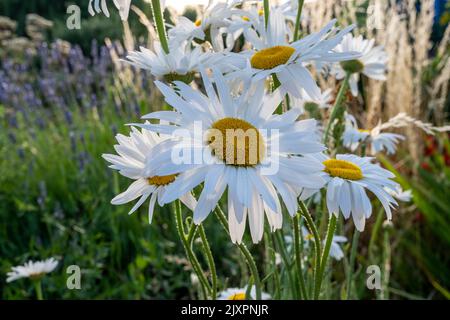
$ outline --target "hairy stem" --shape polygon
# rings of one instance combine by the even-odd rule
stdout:
[[[348,271],[347,276],[347,285],[346,300],[350,299],[351,297],[352,282],[354,267],[359,238],[360,232],[355,229],[354,231],[351,248],[350,258]]]
[[[293,217],[294,240],[295,261],[296,263],[297,272],[299,280],[300,291],[302,295],[303,299],[308,299],[308,297],[305,283],[303,275],[302,263],[301,259],[300,248],[300,224],[299,222],[300,218],[298,214]]]
[[[321,260],[321,264],[314,292],[314,298],[317,299],[319,298],[323,277],[325,270],[332,242],[332,241],[336,227],[337,218],[335,214],[331,214],[331,215],[328,226],[326,238]]]
[[[349,81],[351,74],[347,73],[342,83],[335,101],[327,126],[325,130],[324,137],[324,144],[327,145],[330,131],[331,127],[332,126],[334,121],[338,115],[341,111],[342,105],[347,89]]]
[[[294,42],[298,40],[299,36],[300,22],[304,0],[298,0],[298,7],[296,19],[295,26],[294,35],[293,40]]]
[[[160,0],[151,0],[151,5],[153,17],[158,35],[161,45],[161,46],[166,54],[170,53],[169,52],[169,48],[167,40],[166,32],[165,27],[163,13],[160,2]]]
[[[189,261],[191,264],[194,271],[199,279],[205,298],[210,295],[212,291],[208,282],[205,276],[198,260],[195,254],[192,249],[192,242],[188,242],[188,236],[192,234],[191,238],[192,240],[197,230],[198,226],[192,223],[187,237],[186,233],[185,235],[180,203],[179,204],[179,200],[174,202],[174,208],[176,224],[176,228],[178,232],[181,241],[184,248]]]
[[[204,250],[205,255],[207,259],[209,268],[211,273],[212,291],[212,299],[216,301],[217,295],[217,274],[215,264],[211,250],[204,229],[202,225],[201,224],[198,228],[199,232],[202,242]]]
[[[244,243],[237,244],[239,249],[245,258],[251,273],[255,287],[256,295],[256,300],[261,300],[261,282],[256,264],[248,249]],[[219,205],[214,211],[220,222],[222,226],[228,234],[228,222],[226,217]]]

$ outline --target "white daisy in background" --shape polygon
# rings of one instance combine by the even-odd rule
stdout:
[[[351,31],[354,26],[350,26],[338,32],[334,27],[336,20],[331,21],[321,31],[309,35],[292,43],[288,43],[289,32],[285,22],[285,18],[280,8],[273,8],[270,13],[269,23],[267,28],[255,23],[254,28],[244,30],[244,34],[247,41],[252,44],[254,50],[243,52],[242,56],[249,60],[245,73],[256,82],[275,74],[280,82],[280,89],[296,98],[301,98],[301,88],[313,99],[319,99],[321,92],[312,75],[306,67],[307,63],[318,61],[334,62],[355,59],[361,55],[357,53],[351,52],[338,53],[333,50],[347,33]],[[235,76],[241,76],[243,72],[238,72]]]
[[[336,52],[344,53],[347,52],[360,52],[361,56],[356,59],[338,63],[333,65],[332,73],[336,76],[337,79],[344,79],[346,72],[352,73],[349,80],[349,85],[353,96],[358,96],[358,86],[359,78],[361,73],[372,79],[379,80],[385,80],[387,76],[385,76],[387,64],[388,56],[384,50],[383,46],[374,46],[375,42],[374,39],[369,40],[365,39],[361,36],[355,37],[351,34],[346,34],[342,41],[335,49]]]
[[[306,110],[310,112],[317,109],[325,109],[331,107],[331,103],[334,99],[331,88],[326,90],[321,91],[318,97],[314,98],[310,97],[306,91],[302,89],[302,94],[301,98],[296,98],[292,99],[291,104],[291,108],[299,108],[302,115]]]
[[[342,236],[335,235],[333,237],[330,249],[330,256],[336,260],[339,261],[344,257],[344,253],[340,245],[340,244],[344,243],[348,241],[346,237]],[[309,248],[310,243],[313,239],[313,237],[306,227],[302,226],[301,230],[303,239],[304,241],[304,247]],[[324,246],[325,244],[325,239],[323,242]]]
[[[214,57],[219,58],[218,56],[208,52],[203,52],[201,47],[195,47],[193,50],[187,42],[178,43],[174,40],[170,38],[169,43],[170,49],[168,54],[164,52],[159,42],[154,42],[154,51],[141,47],[139,51],[133,51],[128,54],[127,58],[129,63],[139,68],[148,70],[156,77],[171,82],[177,80],[189,83],[193,80],[196,73],[200,65],[207,66],[214,61]]]
[[[88,12],[93,16],[97,13],[103,12],[107,18],[111,17],[110,16],[109,11],[106,2],[106,0],[90,0],[88,6]],[[119,14],[122,20],[125,21],[128,19],[129,11],[131,3],[131,0],[113,0],[113,2],[116,7],[119,11]]]
[[[410,202],[412,198],[412,190],[404,190],[398,185],[396,189],[385,188],[386,191],[395,198],[400,201],[405,202]]]
[[[130,185],[126,191],[116,196],[111,202],[114,205],[119,205],[127,203],[134,200],[139,199],[129,212],[130,215],[134,212],[149,198],[149,210],[148,208],[149,223],[151,223],[156,202],[162,207],[165,203],[161,200],[165,193],[168,187],[180,177],[176,174],[158,176],[154,175],[152,176],[146,175],[145,165],[147,160],[152,154],[156,145],[167,138],[144,129],[141,131],[133,127],[129,137],[118,133],[116,137],[119,144],[115,145],[114,147],[118,155],[110,154],[103,154],[102,157],[106,160],[111,163],[110,168],[118,170],[120,174],[135,181]],[[196,202],[193,196],[188,192],[178,198],[188,207],[193,210]],[[160,111],[162,115],[166,111]]]
[[[364,129],[359,129],[355,117],[352,115],[347,113],[345,116],[345,127],[343,135],[343,144],[352,151],[356,150],[360,144],[364,142],[370,144],[370,154],[374,155],[385,150],[387,154],[395,154],[397,145],[400,141],[406,139],[403,135],[392,133],[381,132],[381,122],[377,126],[370,130]]]
[[[167,175],[184,173],[168,187],[162,202],[169,202],[188,192],[204,181],[204,186],[194,213],[194,222],[199,225],[215,208],[228,186],[228,215],[230,235],[233,242],[241,242],[248,217],[251,235],[254,242],[259,242],[263,236],[265,212],[272,231],[281,228],[282,224],[281,206],[278,195],[279,194],[290,214],[295,215],[297,211],[297,196],[301,187],[314,186],[321,187],[325,181],[318,174],[325,168],[317,159],[301,157],[305,155],[323,151],[325,147],[321,144],[315,119],[297,121],[299,110],[293,109],[281,115],[273,114],[284,97],[279,90],[267,96],[264,86],[259,85],[247,90],[238,98],[232,96],[231,91],[222,75],[217,69],[213,69],[216,91],[207,75],[202,74],[207,97],[181,82],[175,82],[174,90],[161,82],[156,82],[167,103],[176,110],[172,112],[148,114],[145,118],[171,121],[172,125],[165,126],[149,124],[140,126],[167,134],[183,132],[183,139],[160,143],[159,153],[150,159],[149,172],[158,175]],[[186,148],[191,152],[200,154],[215,161],[199,161],[193,164],[175,164],[172,157],[177,145]],[[227,139],[227,131],[239,135],[239,131],[251,134],[254,139],[246,138],[245,143],[237,143],[235,139]],[[196,126],[200,122],[202,126],[201,130],[206,129],[206,137],[196,137]],[[216,135],[208,136],[212,132],[223,135],[216,140]],[[264,135],[263,132],[273,130],[277,132]],[[271,172],[269,168],[277,168],[276,172]]]
[[[218,300],[247,300],[246,296],[247,288],[248,287],[243,287],[245,288],[229,288],[221,292],[218,297]],[[256,289],[253,285],[250,291],[251,300],[256,300]],[[261,299],[264,300],[270,300],[271,298],[272,297],[268,294],[263,292],[261,294]]]
[[[234,43],[234,40],[231,34],[228,34],[227,29],[230,24],[232,15],[234,14],[235,7],[243,1],[239,0],[234,0],[230,2],[220,2],[214,3],[214,1],[210,0],[208,5],[204,11],[202,17],[200,17],[194,22],[184,17],[179,17],[176,25],[168,30],[169,37],[173,37],[178,42],[186,41],[190,42],[194,39],[210,42],[215,51],[220,52],[224,51],[225,49],[223,38],[224,34],[226,37],[226,48],[231,50]]]
[[[29,261],[22,266],[12,267],[11,272],[8,272],[6,281],[7,283],[23,278],[39,279],[46,274],[52,272],[56,268],[58,264],[57,260],[53,258],[50,258],[45,260],[33,262],[34,261]]]
[[[349,149],[353,152],[359,147],[360,143],[365,141],[370,135],[370,130],[365,130],[359,129],[356,119],[353,115],[346,113],[345,116],[345,127],[342,138],[344,146]]]
[[[347,220],[351,215],[358,231],[363,231],[365,226],[365,220],[371,216],[372,210],[372,206],[369,198],[366,193],[366,189],[372,192],[378,199],[381,203],[386,213],[388,221],[392,219],[391,208],[398,204],[386,189],[397,190],[398,184],[390,179],[395,177],[393,173],[371,162],[374,159],[370,157],[359,157],[355,155],[347,154],[338,154],[334,160],[321,153],[313,156],[322,161],[325,168],[322,175],[327,182],[326,187],[327,188],[326,199],[327,207],[330,214],[338,215],[340,210]],[[304,190],[309,196],[316,191]]]
[[[336,260],[339,261],[344,257],[344,253],[340,245],[342,243],[343,243],[347,242],[347,238],[343,236],[333,236],[333,237],[330,249],[330,256]]]
[[[233,15],[231,18],[230,23],[228,27],[228,32],[232,33],[233,39],[237,40],[236,39],[244,33],[244,31],[254,26],[258,29],[263,28],[265,23],[263,10],[258,8],[257,6],[252,6],[244,10],[240,9],[235,10]]]

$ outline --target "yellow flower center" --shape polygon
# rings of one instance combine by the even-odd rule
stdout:
[[[243,20],[248,22],[249,21],[250,21],[249,17],[245,16],[243,16],[242,19]]]
[[[294,47],[286,46],[274,46],[274,47],[263,49],[255,53],[251,58],[251,64],[253,68],[259,69],[263,69],[267,70],[286,63],[295,51]]]
[[[259,9],[258,11],[258,15],[261,16],[264,14],[264,10],[263,9]]]
[[[361,133],[370,133],[371,131],[372,130],[364,129],[359,129],[357,130]]]
[[[155,176],[147,178],[147,180],[150,185],[159,186],[163,186],[167,185],[171,183],[176,180],[177,175],[175,173],[174,175],[160,176]]]
[[[207,138],[210,147],[217,158],[223,161],[228,165],[241,166],[253,166],[261,162],[262,158],[264,157],[265,145],[264,140],[258,129],[251,124],[244,120],[236,118],[225,118],[215,122],[209,130]]]
[[[242,293],[237,293],[233,294],[226,299],[228,300],[246,300],[246,295],[243,291]]]
[[[360,167],[351,162],[343,160],[333,159],[328,159],[323,162],[325,167],[324,171],[334,177],[339,177],[344,179],[353,180],[359,180],[363,178],[362,171]]]
[[[194,24],[196,24],[194,25],[198,27],[202,24],[202,20],[201,19],[197,19]]]

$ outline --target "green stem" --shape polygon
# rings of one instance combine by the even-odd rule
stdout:
[[[352,282],[354,266],[355,262],[360,232],[355,229],[354,231],[351,248],[350,258],[347,277],[347,287],[346,300],[350,299],[351,295]]]
[[[266,232],[265,235],[267,243],[268,248],[268,253],[270,256],[270,258],[273,270],[274,278],[274,289],[275,293],[274,298],[276,299],[280,299],[281,291],[281,289],[280,278],[276,261],[276,257],[275,244],[273,240],[272,235],[270,232]]]
[[[327,145],[329,136],[329,133],[332,125],[334,121],[341,111],[342,103],[343,102],[348,85],[351,74],[347,73],[342,83],[337,96],[326,128],[324,136],[324,144]]]
[[[300,290],[304,299],[308,299],[308,297],[305,283],[303,275],[302,263],[301,259],[300,248],[300,225],[299,221],[301,216],[297,214],[293,217],[294,239],[295,260],[296,264],[299,281]]]
[[[293,40],[294,42],[298,40],[299,34],[300,24],[300,20],[302,12],[303,4],[304,4],[304,0],[299,0],[298,3],[298,8],[295,25],[294,37]]]
[[[305,217],[308,228],[313,236],[314,240],[315,262],[314,271],[316,287],[318,284],[319,277],[318,279],[318,277],[321,265],[321,242],[318,230],[310,213],[303,201],[299,201],[299,204],[302,215]]]
[[[269,16],[269,0],[264,0],[263,3],[264,12],[265,26],[266,30],[268,28]]]
[[[35,280],[34,283],[36,294],[37,300],[44,300],[43,297],[42,286],[40,278],[39,280]]]
[[[179,236],[184,248],[189,261],[200,282],[205,298],[211,293],[211,289],[209,284],[202,270],[199,262],[195,254],[192,249],[192,242],[188,242],[188,238],[185,233],[184,228],[180,204],[178,200],[174,202],[174,208],[176,224],[176,228],[178,232]],[[198,226],[192,223],[188,235],[192,235],[191,240],[195,234],[197,230]]]
[[[285,249],[285,245],[284,247],[283,242],[282,236],[279,231],[277,231],[273,233],[274,242],[276,242],[277,247],[278,245],[280,255],[286,268],[286,271],[288,276],[288,280],[290,285],[292,296],[295,297],[299,296],[299,294],[296,286],[292,276],[291,269],[292,266]]]
[[[165,28],[164,19],[160,3],[160,0],[151,0],[151,5],[153,17],[158,35],[161,45],[165,53],[168,54],[169,52],[169,48],[167,40]]]
[[[325,270],[326,265],[330,250],[334,234],[336,227],[337,218],[335,214],[331,214],[331,217],[329,221],[326,238],[321,260],[321,264],[318,276],[318,280],[315,287],[314,294],[314,298],[317,299],[319,298],[322,281]]]
[[[216,301],[217,295],[217,274],[215,264],[211,250],[204,229],[202,225],[200,225],[198,229],[199,229],[199,232],[202,242],[206,257],[208,261],[208,265],[211,273],[212,291],[212,299]]]
[[[242,243],[237,245],[239,249],[245,258],[251,273],[254,282],[256,294],[256,300],[261,300],[262,295],[261,294],[261,283],[258,271],[256,264],[249,251],[245,245],[246,244]],[[220,222],[222,226],[228,234],[228,223],[225,215],[219,205],[214,211]]]
[[[375,223],[371,233],[371,236],[369,242],[368,250],[369,260],[372,262],[374,246],[375,246],[375,242],[377,241],[379,232],[380,229],[383,221],[384,212],[383,208],[379,208],[381,209],[378,211]]]
[[[384,231],[383,240],[383,264],[382,273],[383,277],[382,280],[383,284],[382,285],[382,289],[380,293],[380,297],[382,300],[389,299],[389,283],[390,279],[391,261],[391,248],[389,238],[389,230],[385,229]]]

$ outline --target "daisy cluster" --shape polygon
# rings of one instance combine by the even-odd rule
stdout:
[[[293,217],[297,215],[300,202],[323,195],[330,215],[352,218],[357,230],[362,231],[372,212],[372,198],[378,199],[390,220],[393,209],[397,205],[396,196],[402,196],[402,189],[393,180],[394,174],[377,164],[375,158],[366,156],[366,146],[371,155],[381,152],[394,153],[398,142],[405,138],[400,135],[381,131],[380,126],[370,129],[359,129],[355,117],[346,111],[343,101],[346,87],[357,97],[361,76],[381,80],[385,79],[387,56],[382,47],[361,36],[353,36],[355,25],[343,26],[333,19],[316,32],[307,34],[299,28],[297,0],[265,7],[261,1],[234,0],[222,2],[212,1],[194,22],[183,16],[175,17],[175,25],[165,25],[155,16],[159,38],[154,40],[152,48],[143,48],[129,53],[125,60],[134,66],[148,70],[155,78],[155,83],[168,107],[145,115],[145,122],[133,123],[129,136],[118,134],[115,153],[103,156],[120,174],[134,181],[127,189],[112,200],[115,205],[136,201],[129,213],[135,212],[144,202],[149,201],[148,214],[151,222],[156,204],[161,206],[180,199],[192,212],[194,224],[200,224],[219,206],[226,205],[229,232],[232,242],[241,243],[247,224],[253,242],[258,243],[263,237],[265,220],[273,231],[283,227],[283,210]],[[339,93],[333,88],[320,88],[315,75],[326,72],[324,76],[342,80]],[[337,244],[345,239],[337,237],[333,246],[336,259],[343,257]],[[340,123],[344,133],[327,135]],[[315,117],[316,113],[327,116]]]

